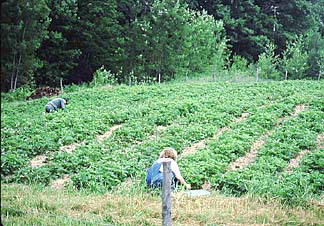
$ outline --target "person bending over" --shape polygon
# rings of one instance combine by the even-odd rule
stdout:
[[[64,110],[66,104],[67,106],[68,102],[68,99],[66,98],[62,99],[64,98],[56,98],[50,101],[45,105],[45,109],[47,113],[49,113],[55,111],[60,108]]]
[[[172,148],[166,148],[161,151],[159,158],[152,164],[152,165],[147,171],[146,179],[146,183],[149,188],[155,188],[160,187],[162,186],[163,178],[163,165],[162,163],[166,161],[171,161],[170,167],[171,169],[171,185],[173,189],[175,188],[178,182],[183,185],[188,189],[192,189],[191,188],[190,184],[187,184],[183,177],[181,175],[177,162],[177,152]]]

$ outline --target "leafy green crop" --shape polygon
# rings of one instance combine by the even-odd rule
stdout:
[[[180,83],[157,85],[125,86],[85,88],[65,94],[71,99],[65,110],[49,114],[44,114],[44,107],[49,99],[45,98],[24,102],[1,102],[1,178],[8,182],[49,184],[54,180],[68,174],[75,187],[88,189],[92,191],[103,191],[113,188],[130,177],[140,177],[144,185],[146,170],[158,156],[162,148],[170,146],[175,147],[180,157],[185,148],[204,140],[205,146],[188,155],[179,158],[179,167],[185,179],[195,188],[200,188],[206,181],[210,183],[213,189],[236,195],[247,193],[278,197],[286,201],[297,202],[306,198],[320,195],[323,191],[323,168],[324,157],[316,142],[316,137],[324,131],[323,114],[324,98],[324,81],[286,81],[282,82],[248,83]],[[249,152],[254,142],[264,137],[263,143],[258,149],[255,158],[246,167],[233,171],[229,170],[229,165]],[[303,157],[299,166],[290,173],[284,172],[290,160],[296,157],[304,149],[311,151]],[[46,160],[42,166],[32,168],[30,161],[37,155],[46,155]],[[116,125],[121,125],[100,143],[96,137],[103,134]],[[61,146],[77,144],[75,149],[70,153],[60,151]],[[304,110],[293,116],[295,107],[299,105],[305,106]],[[218,137],[214,135],[223,130]],[[246,117],[239,120],[244,113]]]

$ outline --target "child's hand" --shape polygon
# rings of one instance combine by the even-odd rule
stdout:
[[[185,186],[189,191],[191,189],[191,185],[190,184],[186,184]]]

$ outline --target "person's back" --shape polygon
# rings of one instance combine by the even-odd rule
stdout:
[[[162,182],[163,178],[162,179],[162,174],[160,173],[161,163],[155,161],[152,166],[148,169],[147,173],[146,182],[148,187],[157,187],[162,186]]]
[[[166,161],[170,161],[171,162],[170,166],[171,170],[170,174],[171,184],[172,188],[175,188],[178,182],[181,184],[185,185],[186,188],[190,190],[191,186],[185,182],[185,181],[181,175],[179,168],[176,162],[177,156],[177,152],[172,148],[165,148],[160,154],[159,159],[157,159],[147,171],[146,179],[146,183],[147,187],[152,188],[161,187],[163,182],[163,165],[162,163]]]
[[[47,112],[49,113],[55,111],[59,108],[63,109],[64,111],[65,105],[66,103],[67,105],[67,100],[62,98],[56,98],[48,102],[45,106],[46,113]]]

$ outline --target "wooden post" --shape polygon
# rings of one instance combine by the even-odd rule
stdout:
[[[170,176],[171,170],[170,166],[171,162],[169,161],[167,162],[163,162],[163,176],[162,195],[162,225],[165,226],[171,226],[171,180]]]
[[[161,74],[159,72],[158,77],[158,83],[162,82],[161,81]]]
[[[320,80],[322,71],[319,71],[318,80],[319,82]]]
[[[285,80],[287,80],[288,73],[286,69],[285,72]]]
[[[64,92],[63,87],[63,81],[62,80],[64,79],[60,78],[60,82],[61,92],[62,94]]]
[[[258,82],[258,81],[259,67],[258,69],[257,67],[256,74],[256,82]]]

